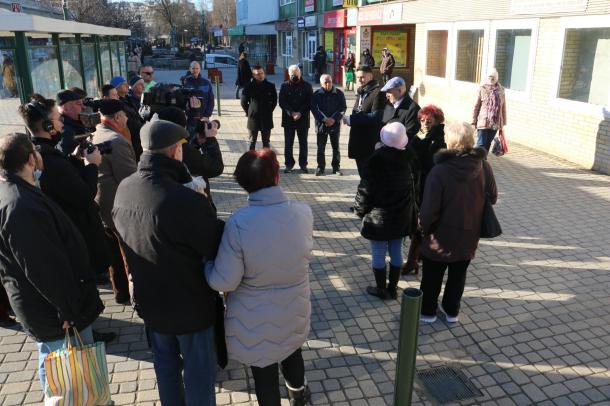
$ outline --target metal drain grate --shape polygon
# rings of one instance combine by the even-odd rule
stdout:
[[[418,371],[417,375],[426,389],[427,395],[433,398],[440,404],[477,397],[482,395],[481,393],[460,370],[445,366],[440,367],[436,367],[422,371]]]

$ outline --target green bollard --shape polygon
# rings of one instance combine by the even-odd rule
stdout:
[[[413,288],[408,288],[403,290],[401,309],[399,340],[398,350],[397,365],[395,381],[394,406],[406,406],[411,404],[413,385],[415,374],[415,370],[417,350],[418,329],[421,309],[422,293],[419,289]]]
[[[222,116],[221,111],[220,97],[219,78],[217,75],[215,79],[216,88],[217,106],[217,108],[218,116]]]

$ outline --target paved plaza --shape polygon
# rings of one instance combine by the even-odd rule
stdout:
[[[511,143],[509,155],[501,158],[490,157],[500,195],[496,211],[505,232],[499,239],[483,240],[469,270],[459,324],[450,325],[440,318],[433,324],[419,326],[417,371],[439,366],[450,366],[461,370],[482,395],[456,404],[466,405],[610,405],[610,177],[597,174]],[[347,127],[342,128],[341,141],[343,176],[314,177],[316,148],[313,130],[309,136],[309,164],[312,174],[281,174],[280,184],[289,197],[308,203],[314,212],[314,246],[310,266],[312,311],[311,332],[303,352],[313,405],[391,405],[393,399],[400,312],[400,301],[383,302],[364,293],[366,286],[373,283],[369,242],[359,235],[359,221],[348,209],[352,202],[358,179],[354,161],[347,159]],[[130,307],[115,304],[109,285],[100,289],[107,308],[94,326],[99,330],[118,332],[118,339],[106,347],[113,399],[117,405],[159,405],[151,352],[147,346],[142,322]],[[37,352],[35,344],[19,330],[0,329],[0,405],[40,404],[43,398],[37,378]],[[231,79],[226,78],[223,93],[220,142],[226,167],[223,175],[211,181],[212,192],[222,218],[246,203],[246,195],[231,177],[238,158],[247,148],[246,118],[234,96]],[[256,405],[252,375],[247,367],[233,363],[218,374],[217,401],[219,405]],[[271,141],[283,164],[283,138],[278,107]],[[437,404],[417,379],[413,397],[413,405]],[[402,277],[399,288],[419,287],[419,276]]]

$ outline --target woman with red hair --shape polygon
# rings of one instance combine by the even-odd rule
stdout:
[[[248,151],[242,155],[237,164],[234,174],[237,183],[248,192],[248,205],[234,212],[226,223],[216,260],[206,265],[206,278],[212,289],[228,293],[225,318],[226,340],[229,357],[251,367],[258,403],[262,406],[280,406],[280,398],[278,368],[280,364],[292,405],[301,406],[308,404],[310,395],[304,375],[304,361],[300,349],[308,337],[311,312],[309,281],[308,277],[309,261],[313,244],[313,217],[310,207],[304,203],[287,199],[279,185],[279,165],[275,153],[270,149]]]
[[[438,106],[432,105],[427,105],[418,112],[418,116],[421,126],[421,130],[426,136],[419,142],[414,145],[419,158],[421,167],[420,180],[420,201],[422,200],[423,192],[427,176],[434,165],[434,155],[441,149],[446,148],[444,136],[444,113]],[[406,275],[412,272],[417,274],[419,270],[419,249],[421,241],[421,235],[419,231],[415,231],[417,232],[412,236],[407,260],[403,265],[402,275]]]

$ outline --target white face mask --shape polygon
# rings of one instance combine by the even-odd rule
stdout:
[[[196,192],[205,195],[205,189],[207,185],[205,181],[201,176],[196,176],[198,177],[192,177],[192,181],[182,185],[184,186],[195,191]]]

